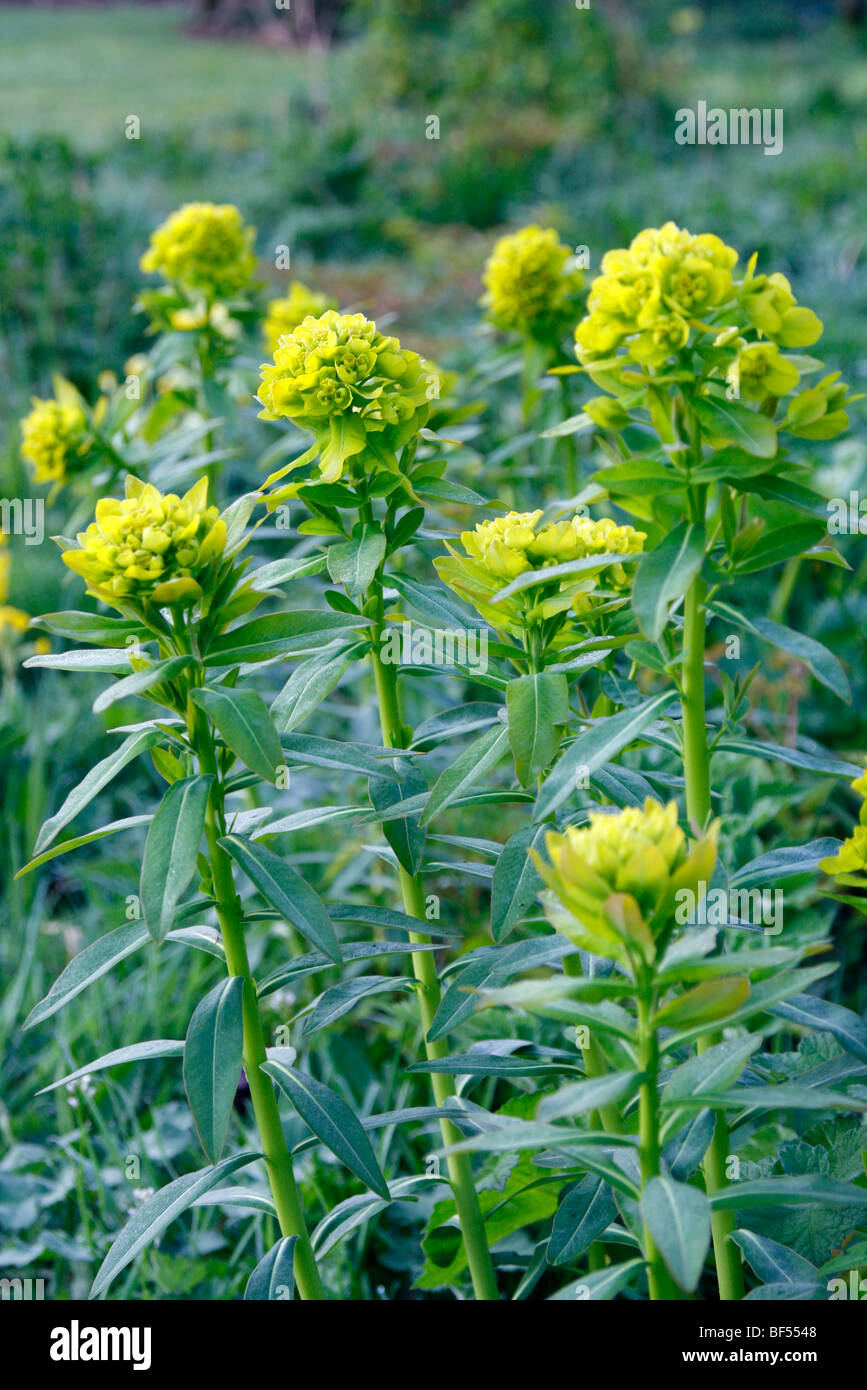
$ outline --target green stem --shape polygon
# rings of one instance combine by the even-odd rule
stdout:
[[[447,1165],[476,1299],[495,1302],[499,1297],[493,1265],[487,1243],[483,1219],[474,1183],[470,1156],[463,1153],[447,1155]],[[375,623],[371,653],[383,740],[387,747],[403,748],[407,742],[400,712],[396,666],[383,663],[380,657],[381,614]],[[447,1039],[432,1041],[427,1038],[442,996],[432,952],[420,951],[411,955],[414,976],[419,985],[418,997],[427,1059],[434,1062],[449,1054]],[[403,902],[408,915],[425,920],[425,893],[421,874],[411,875],[402,866],[399,871]],[[454,1077],[435,1073],[431,1079],[436,1105],[445,1106],[456,1096]],[[443,1142],[447,1149],[461,1142],[462,1134],[451,1121],[442,1119],[440,1125]],[[410,942],[417,946],[425,944],[425,936],[410,932]],[[377,583],[372,592],[381,599],[381,585]]]
[[[653,1000],[646,992],[640,992],[638,999],[639,1067],[646,1074],[639,1093],[639,1153],[642,1190],[649,1181],[660,1174],[660,1138],[658,1088],[659,1057],[657,1032],[652,1022]],[[653,1301],[679,1298],[680,1294],[670,1277],[646,1222],[643,1228],[644,1256],[648,1263],[648,1281],[650,1297]]]
[[[687,592],[685,604],[682,667],[683,721],[683,748],[687,817],[696,828],[703,828],[711,812],[709,755],[706,725],[704,680],[705,598],[706,588],[703,580],[698,575]],[[716,1209],[712,1214],[712,1231],[720,1299],[737,1300],[744,1296],[744,1286],[741,1262],[736,1246],[728,1239],[735,1228],[735,1213]],[[703,1168],[706,1191],[710,1196],[726,1185],[725,1167],[730,1145],[728,1124],[723,1112],[717,1112],[714,1134],[704,1159]],[[699,1039],[698,1052],[703,1052],[714,1043],[713,1036]]]
[[[243,979],[243,1062],[268,1177],[282,1236],[297,1236],[294,1258],[294,1275],[302,1300],[319,1301],[325,1298],[306,1223],[272,1082],[262,1070],[267,1054],[255,982],[249,964],[239,899],[235,891],[231,859],[219,844],[223,814],[223,789],[219,778],[211,731],[203,712],[189,702],[188,717],[190,735],[202,772],[212,774],[215,779],[206,817],[206,835],[214,893],[229,974]]]

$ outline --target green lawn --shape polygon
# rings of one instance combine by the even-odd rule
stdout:
[[[143,140],[151,130],[194,128],[200,143],[209,123],[264,112],[278,120],[285,114],[288,95],[305,81],[305,58],[286,49],[269,49],[252,43],[195,38],[185,33],[191,7],[173,6],[86,7],[30,10],[0,6],[0,130],[14,135],[65,134],[78,146],[95,147],[124,137],[124,120],[132,113],[140,118]]]

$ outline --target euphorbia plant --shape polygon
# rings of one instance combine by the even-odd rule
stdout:
[[[422,432],[439,391],[439,373],[363,317],[328,311],[317,318],[307,317],[292,333],[279,337],[272,362],[263,367],[260,395],[266,419],[285,418],[314,434],[314,444],[298,459],[266,480],[270,508],[297,496],[313,514],[301,531],[334,537],[325,554],[330,579],[344,592],[331,597],[335,607],[363,623],[360,634],[373,669],[383,743],[391,749],[408,750],[414,734],[401,713],[396,665],[382,656],[389,613],[385,593],[397,552],[412,539],[424,519],[423,496],[440,471],[418,455]],[[448,1168],[476,1298],[497,1299],[497,1288],[469,1160],[463,1155],[451,1155]],[[426,916],[423,858],[424,836],[417,821],[384,818],[384,830],[397,859],[401,893],[407,915],[424,923]],[[444,1050],[427,1036],[441,999],[435,962],[429,951],[418,949],[412,956],[427,1056],[435,1058]],[[417,794],[426,785],[404,760],[396,799]],[[436,1104],[446,1107],[456,1094],[452,1077],[436,1076],[433,1086]],[[370,783],[375,809],[385,814],[394,798],[390,783]],[[291,718],[299,685],[308,678],[303,671],[279,698],[280,713]],[[279,485],[288,473],[315,461],[317,466],[310,481]],[[338,679],[346,665],[339,658],[319,688],[319,698]],[[460,1134],[450,1119],[440,1119],[445,1143],[453,1146]],[[426,946],[423,929],[409,937],[418,948]]]
[[[91,595],[118,610],[120,618],[70,612],[40,619],[50,631],[111,649],[36,659],[43,665],[112,671],[121,676],[95,703],[99,711],[126,697],[142,696],[159,707],[152,719],[134,729],[70,794],[40,832],[30,869],[83,843],[146,821],[149,825],[142,866],[140,896],[144,922],[130,923],[84,949],[29,1018],[30,1026],[49,1016],[105,970],[150,939],[197,946],[224,962],[228,977],[212,989],[192,1014],[185,1042],[144,1043],[89,1063],[87,1071],[145,1057],[183,1054],[185,1084],[197,1130],[211,1167],[176,1180],[147,1200],[118,1236],[93,1284],[97,1293],[178,1213],[226,1176],[260,1156],[254,1152],[222,1157],[242,1061],[281,1239],[264,1261],[276,1280],[296,1285],[305,1300],[324,1296],[271,1080],[277,1080],[318,1135],[317,1115],[328,1114],[327,1143],[383,1196],[389,1193],[366,1137],[344,1101],[286,1065],[280,1048],[268,1057],[256,986],[249,964],[247,933],[262,914],[243,904],[233,878],[236,864],[276,912],[312,941],[315,960],[341,962],[341,951],[329,913],[316,892],[288,865],[250,838],[229,800],[250,784],[279,782],[285,770],[278,735],[260,695],[238,673],[295,648],[300,627],[315,643],[345,623],[338,615],[286,615],[247,619],[269,590],[241,560],[253,498],[242,498],[222,515],[208,503],[206,478],[180,498],[130,477],[125,499],[102,499],[94,521],[62,555],[68,567],[84,578]],[[147,749],[168,788],[154,816],[133,817],[57,845],[57,836],[116,774]],[[184,925],[214,910],[220,929]],[[203,897],[182,902],[196,872]]]

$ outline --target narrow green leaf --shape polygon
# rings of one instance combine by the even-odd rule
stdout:
[[[244,1152],[223,1160],[214,1166],[179,1177],[148,1199],[134,1212],[112,1244],[96,1275],[90,1293],[90,1298],[97,1298],[106,1291],[114,1279],[137,1255],[157,1238],[176,1217],[193,1205],[196,1199],[227,1176],[261,1156],[256,1152]]]
[[[561,732],[559,726],[567,722],[569,711],[568,685],[565,673],[541,672],[518,677],[510,681],[507,687],[508,736],[520,785],[527,787],[548,767],[559,747]]]
[[[268,1061],[261,1067],[281,1088],[310,1129],[333,1154],[384,1200],[390,1200],[389,1188],[380,1170],[365,1130],[346,1102],[331,1089],[312,1077],[280,1062]]]
[[[34,847],[37,857],[53,842],[59,832],[125,767],[143,752],[165,737],[159,729],[149,728],[132,734],[108,756],[95,765],[68,795],[59,810],[43,824]]]
[[[153,816],[146,814],[121,819],[80,836],[74,837],[53,846],[46,851],[32,859],[17,872],[15,878],[21,878],[44,863],[82,846],[123,830],[150,823]]]
[[[184,1084],[197,1132],[206,1155],[212,1163],[217,1163],[221,1156],[242,1065],[243,1037],[243,976],[225,978],[202,999],[191,1017],[185,1041],[183,1068]]]
[[[180,1040],[151,1040],[116,1049],[62,1077],[37,1091],[35,1095],[41,1095],[103,1070],[135,1061],[150,1060],[158,1058],[181,1056],[184,1050],[184,1042]]]
[[[498,724],[484,733],[476,740],[440,775],[431,792],[420,822],[424,826],[495,766],[508,752],[508,730],[506,726]]]
[[[555,1266],[570,1263],[580,1257],[617,1217],[617,1207],[608,1185],[595,1175],[588,1175],[566,1193],[558,1206],[547,1250],[548,1263]]]
[[[653,1177],[645,1185],[640,1204],[641,1213],[670,1273],[680,1288],[690,1293],[696,1290],[710,1242],[711,1230],[711,1210],[706,1196],[697,1188],[662,1177]]]
[[[534,821],[544,821],[553,813],[575,788],[578,770],[589,776],[598,768],[611,760],[623,749],[636,740],[674,698],[671,691],[658,694],[634,707],[595,722],[577,738],[563,753],[542,786],[534,811]]]
[[[145,846],[141,873],[140,892],[142,905],[149,932],[155,941],[162,941],[172,926],[177,903],[196,870],[196,861],[204,828],[208,799],[214,779],[211,774],[175,781],[167,790],[152,820]]]
[[[269,782],[275,782],[279,768],[283,761],[279,737],[263,700],[257,692],[223,687],[209,687],[192,690],[191,695],[193,700],[212,720],[225,744],[249,769]]]
[[[291,1300],[294,1296],[294,1252],[298,1236],[281,1237],[266,1254],[252,1272],[245,1288],[244,1299],[260,1301]]]
[[[491,927],[493,940],[500,943],[507,937],[531,907],[543,885],[541,879],[529,854],[530,849],[539,849],[550,826],[532,825],[518,830],[505,844],[494,869],[491,892]]]
[[[93,713],[99,713],[108,708],[118,700],[144,694],[155,686],[172,680],[183,670],[194,664],[192,656],[178,656],[156,663],[147,669],[136,671],[111,686],[99,695],[93,704]]]
[[[342,958],[338,941],[327,909],[317,894],[286,861],[280,858],[258,842],[254,843],[237,836],[230,835],[221,839],[220,844],[236,861],[270,905],[336,964],[341,963]]]
[[[30,1028],[50,1017],[95,980],[106,974],[117,963],[138,949],[150,938],[144,922],[133,922],[120,927],[86,947],[67,965],[43,999],[33,1009],[23,1024],[24,1029]]]
[[[669,606],[673,601],[682,597],[701,568],[705,556],[706,536],[703,525],[683,522],[665,537],[659,546],[645,553],[640,561],[633,589],[632,604],[641,629],[652,643],[658,642],[666,626]]]

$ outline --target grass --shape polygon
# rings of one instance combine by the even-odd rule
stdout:
[[[190,11],[186,5],[42,9],[0,8],[0,130],[18,137],[46,134],[63,135],[82,148],[97,148],[124,137],[124,123],[129,114],[139,116],[143,139],[151,128],[162,132],[194,129],[200,141],[214,117],[224,121],[263,112],[263,104],[276,123],[285,115],[289,95],[303,86],[305,57],[286,49],[271,49],[251,43],[195,37],[186,32]]]

